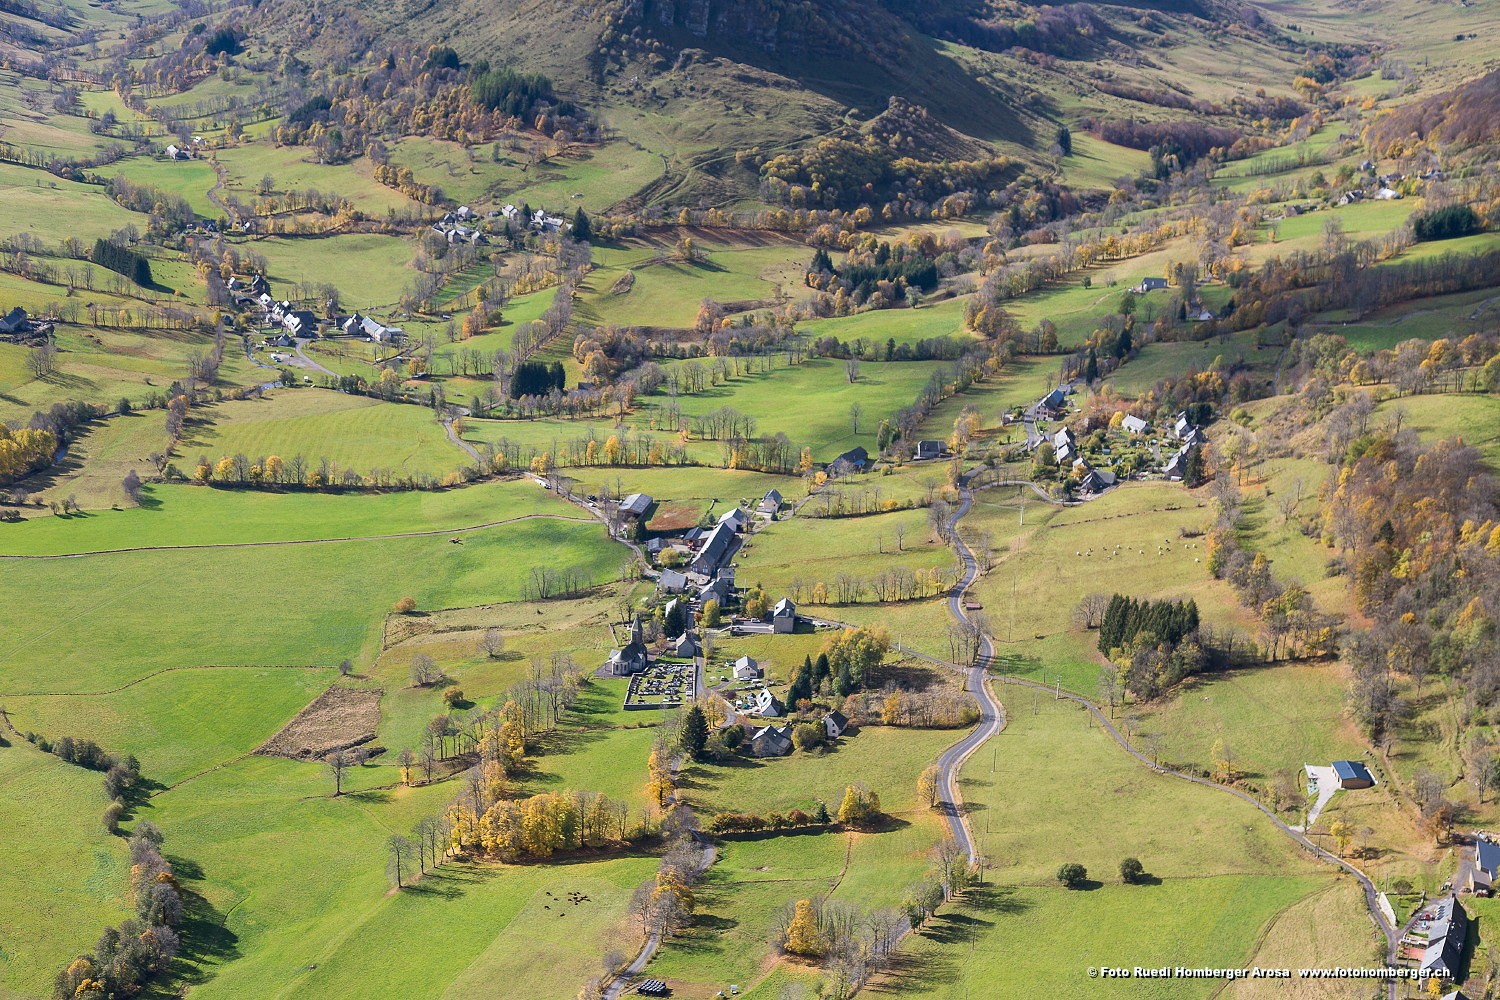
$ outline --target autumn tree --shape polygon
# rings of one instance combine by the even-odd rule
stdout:
[[[788,923],[782,948],[788,953],[811,958],[820,956],[826,951],[826,940],[818,922],[816,910],[811,900],[803,899],[796,901],[791,919]]]

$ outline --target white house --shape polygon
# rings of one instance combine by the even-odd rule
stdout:
[[[784,710],[782,705],[768,689],[761,689],[756,695],[755,701],[752,710],[759,716],[772,718],[781,716]]]
[[[1121,426],[1128,434],[1135,435],[1144,434],[1149,429],[1149,425],[1147,421],[1139,417],[1132,415],[1126,415],[1122,421]]]
[[[774,488],[767,492],[760,502],[757,509],[760,514],[772,516],[777,514],[784,502],[784,497]]]
[[[735,680],[744,681],[762,678],[762,672],[755,660],[747,655],[739,658],[734,664],[733,673]]]

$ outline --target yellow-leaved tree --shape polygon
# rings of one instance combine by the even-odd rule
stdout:
[[[820,929],[812,902],[808,899],[801,899],[795,904],[793,916],[788,925],[783,947],[787,953],[808,957],[816,957],[822,955],[826,949],[825,939]]]

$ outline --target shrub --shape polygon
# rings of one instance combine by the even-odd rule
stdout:
[[[404,596],[397,601],[394,607],[395,613],[405,614],[409,614],[415,611],[417,607],[415,599],[409,596]]]
[[[1076,863],[1065,863],[1058,869],[1056,877],[1063,885],[1069,888],[1076,888],[1087,879],[1087,870],[1083,865]]]
[[[458,685],[453,685],[444,689],[442,696],[444,703],[450,707],[456,707],[466,702],[463,690]]]
[[[1139,859],[1132,857],[1127,857],[1120,862],[1120,873],[1122,881],[1127,884],[1136,884],[1144,874],[1144,867]]]

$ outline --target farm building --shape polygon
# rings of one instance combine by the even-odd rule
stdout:
[[[717,525],[727,525],[736,532],[744,532],[749,523],[749,517],[742,508],[735,506],[727,511],[718,518]]]
[[[1146,277],[1133,290],[1138,294],[1144,294],[1154,290],[1162,290],[1168,287],[1166,279],[1158,277]]]
[[[1363,762],[1343,760],[1333,762],[1332,767],[1339,781],[1340,787],[1346,789],[1360,789],[1372,787],[1376,782]]]
[[[1065,426],[1053,434],[1052,441],[1058,464],[1070,464],[1072,459],[1076,457],[1077,452],[1076,439],[1072,431]]]
[[[9,335],[24,332],[29,326],[28,315],[25,309],[18,306],[11,309],[4,317],[0,317],[0,333]]]
[[[757,512],[761,514],[774,517],[779,511],[784,502],[783,496],[773,488],[767,492],[758,505]]]
[[[1039,403],[1039,408],[1055,413],[1065,410],[1067,406],[1067,394],[1064,387],[1059,386],[1046,395]]]
[[[659,587],[664,593],[677,594],[685,592],[688,586],[688,581],[686,575],[675,570],[666,569],[661,572],[658,582]]]
[[[828,464],[825,471],[832,477],[841,477],[864,471],[869,463],[869,455],[866,449],[862,447],[857,447],[842,454]]]
[[[690,570],[707,575],[713,575],[728,562],[740,545],[735,528],[721,521],[709,534],[690,565]]]
[[[650,495],[639,493],[635,493],[625,496],[620,503],[619,508],[621,515],[639,518],[643,517],[653,503],[653,499]]]

